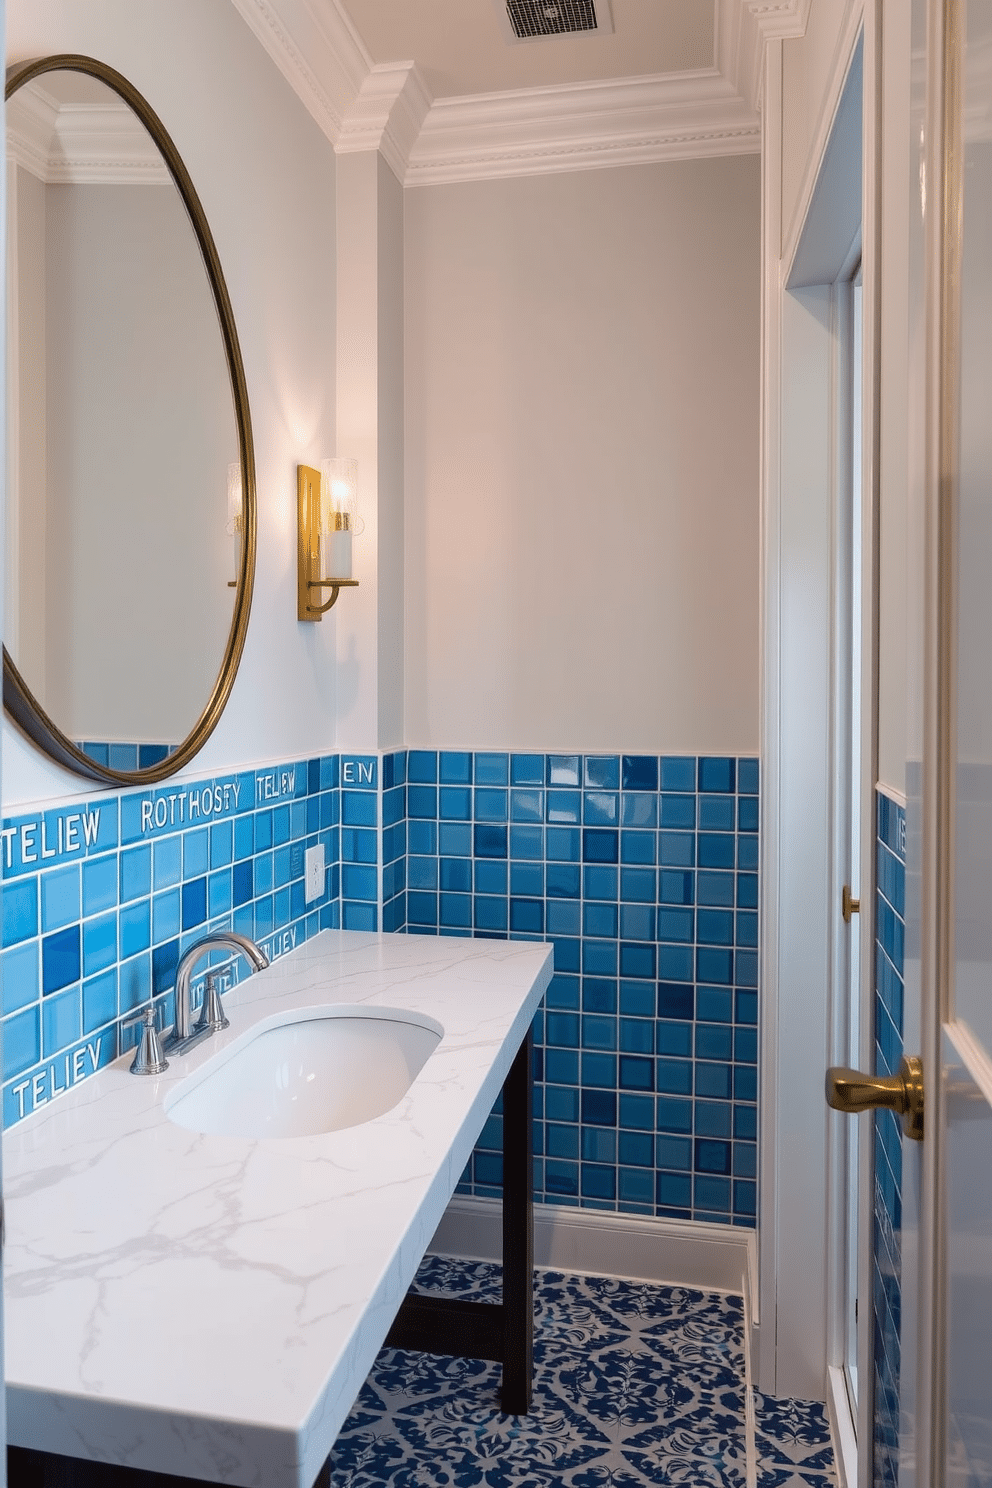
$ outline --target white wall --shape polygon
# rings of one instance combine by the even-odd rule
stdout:
[[[748,156],[426,188],[406,193],[407,546],[406,701],[408,742],[424,746],[687,752],[756,752],[759,741],[758,524],[759,160]]]
[[[224,716],[193,767],[197,773],[331,748],[335,740],[334,617],[305,627],[296,621],[296,465],[335,452],[335,159],[330,145],[230,4],[182,0],[11,0],[7,22],[8,63],[53,52],[84,52],[114,65],[140,89],[165,123],[190,172],[212,229],[231,297],[245,364],[254,433],[259,502],[258,557],[252,615],[241,668]],[[50,766],[3,721],[3,804],[6,812],[25,801],[71,795],[85,788],[80,781]]]

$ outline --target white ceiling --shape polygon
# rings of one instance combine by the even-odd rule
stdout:
[[[507,41],[496,11],[500,0],[344,0],[344,7],[374,64],[415,61],[433,99],[652,74],[662,75],[714,67],[715,13],[717,0],[612,0],[613,34],[559,36],[515,44]]]
[[[411,186],[760,151],[760,84],[765,41],[804,34],[812,0],[612,0],[613,34],[544,39],[516,44],[506,41],[499,7],[506,0],[230,0],[340,153],[379,150],[404,186]]]

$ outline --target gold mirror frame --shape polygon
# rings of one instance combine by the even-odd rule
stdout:
[[[83,54],[58,54],[11,67],[7,75],[5,100],[23,85],[48,72],[63,70],[83,73],[106,84],[121,97],[145,127],[160,152],[181,197],[194,232],[213,295],[228,364],[237,427],[243,489],[244,539],[231,628],[218,676],[206,704],[193,729],[169,756],[153,765],[127,772],[102,766],[77,748],[38,704],[4,646],[3,651],[3,705],[15,723],[48,757],[74,773],[99,782],[135,785],[154,783],[173,775],[192,760],[216,726],[230,694],[242,655],[250,611],[256,555],[256,507],[254,453],[246,381],[233,313],[217,251],[200,201],[182,160],[161,120],[134,86],[113,68]]]

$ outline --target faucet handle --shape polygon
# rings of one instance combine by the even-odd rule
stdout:
[[[206,979],[203,1006],[195,1029],[197,1033],[207,1030],[215,1032],[229,1026],[229,1020],[225,1015],[213,972],[207,972]]]
[[[135,1057],[130,1066],[130,1073],[141,1075],[152,1075],[162,1073],[168,1066],[168,1062],[163,1053],[158,1031],[156,1025],[154,1007],[149,1006],[143,1016],[141,1039]]]

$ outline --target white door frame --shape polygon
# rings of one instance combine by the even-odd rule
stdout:
[[[831,180],[831,141],[835,165],[851,147],[851,119],[840,114],[845,85],[863,33],[864,109],[856,123],[862,136],[863,170],[853,209],[863,225],[864,362],[869,369],[877,366],[878,329],[876,159],[880,11],[876,0],[850,5],[794,222],[783,225],[781,138],[766,137],[763,158],[764,259],[762,473],[763,492],[762,1083],[761,1187],[759,1222],[759,1323],[753,1340],[757,1387],[781,1395],[826,1399],[835,1247],[828,1247],[831,1154],[823,1089],[824,1068],[834,1060],[830,990],[841,886],[834,843],[835,734],[833,713],[836,450],[834,446],[834,290],[851,238]],[[878,432],[878,379],[869,373],[863,385],[864,720],[875,716]],[[875,724],[863,747],[862,892],[868,898],[873,879]],[[781,119],[782,45],[771,41],[766,52],[765,116]],[[873,914],[861,916],[863,1015],[870,1017]],[[868,1326],[862,1329],[861,1436],[867,1428]],[[863,1161],[862,1220],[869,1225],[868,1162]],[[863,1274],[860,1291],[867,1303],[871,1291]]]

